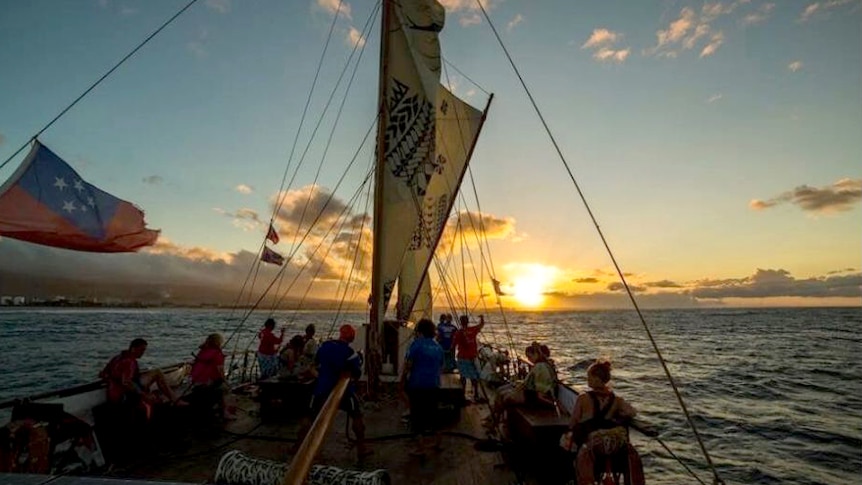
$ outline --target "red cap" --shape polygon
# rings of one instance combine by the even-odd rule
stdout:
[[[350,324],[343,324],[339,329],[339,339],[344,341],[351,342],[355,339],[356,333],[355,329]]]

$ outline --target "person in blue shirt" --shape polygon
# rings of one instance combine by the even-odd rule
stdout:
[[[303,441],[314,419],[320,411],[342,374],[349,373],[352,379],[356,380],[361,376],[362,356],[349,346],[355,340],[356,331],[351,325],[345,324],[340,327],[338,339],[327,341],[320,345],[315,357],[318,375],[312,395],[310,410],[312,415],[301,428],[299,444]],[[365,427],[361,407],[361,401],[355,391],[355,383],[351,381],[340,403],[340,409],[348,413],[352,422],[352,428],[356,437],[357,454],[360,459],[371,453],[365,442]]]
[[[409,402],[412,431],[418,435],[417,446],[411,454],[423,457],[428,449],[441,450],[440,434],[437,425],[437,408],[444,355],[443,348],[434,340],[436,327],[430,319],[421,319],[416,326],[417,336],[408,349],[399,387],[406,392]]]
[[[450,373],[454,371],[456,364],[453,343],[453,338],[457,328],[452,322],[452,314],[445,313],[440,315],[440,322],[437,327],[437,341],[444,352],[443,373]]]

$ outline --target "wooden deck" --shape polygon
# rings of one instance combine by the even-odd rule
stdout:
[[[470,403],[455,412],[443,428],[442,451],[429,454],[425,458],[411,456],[412,438],[405,419],[406,407],[392,392],[373,402],[364,402],[367,441],[374,452],[361,461],[357,460],[355,450],[346,433],[348,426],[346,413],[340,412],[316,462],[354,470],[388,469],[393,484],[421,485],[426,484],[512,484],[519,482],[500,452],[477,451],[476,443],[489,437],[481,422],[490,413],[487,405]],[[124,464],[115,466],[108,472],[108,476],[132,479],[195,483],[211,482],[221,455],[233,449],[254,457],[288,463],[301,421],[296,414],[279,416],[276,411],[268,413],[265,420],[260,420],[259,405],[251,396],[238,396],[238,420],[223,424],[217,423],[193,429],[179,426],[162,436],[147,453],[142,453]],[[444,378],[444,387],[461,389],[456,375],[451,375]]]

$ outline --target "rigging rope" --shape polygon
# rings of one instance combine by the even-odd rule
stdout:
[[[552,133],[533,96],[498,32],[481,1],[475,0],[519,80],[554,147],[580,198],[610,258],[632,304],[643,326],[677,398],[688,423],[714,476],[715,483],[724,484],[710,456],[666,363],[657,344],[617,261],[593,213],[589,204],[555,138]]]
[[[154,31],[96,81],[50,121],[11,155],[0,165],[0,169],[7,165],[11,160],[27,147],[28,144],[49,128],[109,76],[142,48],[153,38],[199,0],[190,0],[186,5]]]
[[[321,208],[317,216],[299,242],[300,246],[312,231],[312,229],[332,201],[338,188],[344,180],[349,170],[355,162],[360,152],[367,141],[372,129],[376,126],[377,114],[375,114],[375,122],[370,125],[363,138],[346,169],[336,184],[335,187]],[[288,266],[282,265],[275,277],[254,304],[248,311],[237,326],[226,340],[227,343],[234,337],[243,325],[260,304],[269,291]],[[289,254],[286,260],[292,259],[296,251]]]
[[[301,129],[304,124],[315,87],[317,83],[330,40],[334,31],[335,20],[338,16],[337,11],[331,25],[325,46],[318,63],[312,86],[306,101],[288,161],[281,182],[278,193],[278,202],[275,206],[269,223],[271,227],[286,198],[284,194],[285,183],[295,151]],[[355,44],[333,89],[313,131],[290,181],[288,188],[292,185],[314,138],[345,74],[349,68],[352,60],[357,50],[358,45]],[[266,245],[266,237],[264,237],[258,250],[258,254],[252,266],[255,270],[255,277],[249,292],[249,297],[251,297],[259,268],[261,264],[260,255]],[[358,59],[352,73],[336,118],[336,125],[341,114],[346,99],[354,80],[359,63]],[[241,320],[237,327],[229,337],[226,343],[237,333],[262,301],[262,298],[254,304],[251,309]],[[286,258],[286,262],[291,260],[298,250],[296,238],[301,230],[302,222],[297,227],[289,257]],[[378,7],[375,7],[367,19],[364,31],[369,29],[377,15]],[[284,272],[280,271],[276,278],[279,278],[275,293],[278,294],[280,290]],[[310,227],[308,232],[303,237],[299,244],[304,241],[314,224],[322,213],[323,208],[320,213]],[[356,159],[357,152],[347,167],[344,175]],[[334,190],[326,202],[324,208],[328,205],[335,193]],[[243,289],[248,281],[248,277],[251,273],[251,268],[243,285]],[[271,283],[265,291],[263,297],[272,286]],[[270,309],[270,316],[272,315],[276,307]],[[235,350],[239,342],[235,340],[234,344]],[[364,49],[364,44],[360,53],[360,60]],[[364,138],[360,147],[364,145],[366,139]],[[242,297],[242,289],[237,301]],[[339,10],[343,1],[339,1]],[[304,220],[305,212],[304,209],[302,220]],[[233,358],[230,363],[233,364]]]

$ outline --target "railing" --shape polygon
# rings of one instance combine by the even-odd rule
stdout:
[[[325,440],[327,434],[337,413],[339,406],[348,386],[350,379],[349,374],[344,374],[339,380],[318,414],[292,461],[284,478],[283,485],[300,485],[304,483],[314,460]]]
[[[17,404],[23,401],[36,401],[62,398],[96,390],[105,386],[103,379],[87,383],[57,390],[48,391],[28,396],[10,399],[6,401],[0,402],[0,409],[12,408]],[[158,368],[166,375],[181,368],[188,363],[182,362]]]

